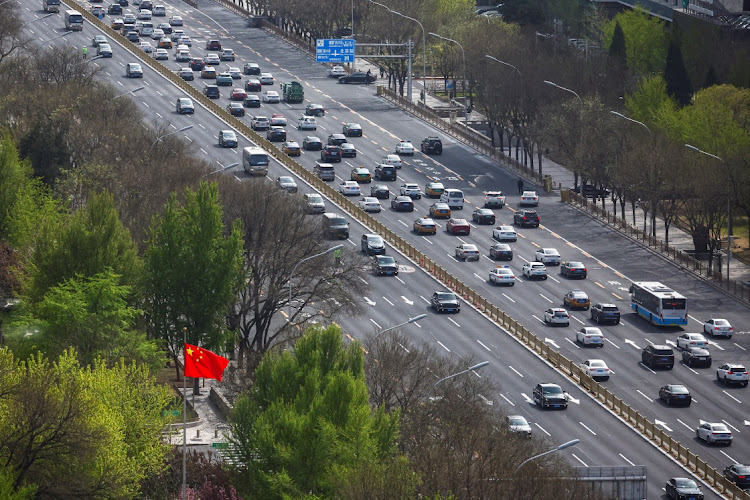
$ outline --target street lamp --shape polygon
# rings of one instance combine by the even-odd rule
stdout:
[[[383,330],[376,335],[373,340],[377,340],[380,337],[385,333],[393,330],[403,326],[409,324],[417,322],[426,317],[426,314],[421,314],[411,318],[404,322],[392,327],[387,328]]]
[[[4,5],[5,4],[10,3],[12,1],[16,1],[14,0],[6,0],[2,2],[0,2],[0,6]]]
[[[193,125],[189,125],[185,127],[184,127],[173,132],[168,133],[158,137],[156,139],[152,144],[151,147],[152,149],[156,144],[156,143],[161,141],[163,138],[182,132],[187,130],[193,128]]]
[[[444,381],[466,373],[480,369],[489,364],[489,361],[485,361],[480,363],[479,363],[468,368],[460,372],[450,375],[439,380],[435,383],[433,387],[435,387],[439,384]]]
[[[292,315],[291,312],[292,290],[292,278],[298,266],[304,262],[336,251],[344,247],[342,244],[338,244],[324,251],[319,253],[302,259],[296,263],[291,272],[289,278],[289,292],[288,311],[289,321],[291,322]]]
[[[729,279],[731,252],[731,241],[732,237],[731,234],[732,230],[731,223],[731,196],[729,196],[730,189],[728,185],[727,206],[727,263],[726,272],[727,282]],[[729,185],[729,171],[728,166],[724,160],[718,156],[707,152],[689,144],[685,144],[685,147],[697,152],[718,160],[723,163],[727,171],[728,183]]]
[[[241,164],[239,163],[233,163],[229,165],[225,166],[223,166],[220,162],[216,161],[220,166],[220,168],[212,171],[200,177],[199,179],[202,179],[208,176],[230,169],[239,165]]]
[[[548,451],[531,457],[522,462],[515,470],[516,474],[520,470],[523,465],[530,461],[564,449],[575,445],[579,443],[580,439],[576,439],[569,441],[560,445],[553,449]]]
[[[66,32],[52,38],[45,41],[41,42],[41,45],[47,44],[48,43],[59,38],[61,38],[69,35],[73,33],[73,31],[66,31]]]
[[[50,13],[38,18],[32,20],[22,24],[20,27],[21,28],[22,28],[32,23],[52,16],[56,14],[53,13]],[[7,2],[2,2],[5,3]]]
[[[489,59],[512,68],[518,73],[520,80],[521,85],[521,89],[523,89],[523,78],[518,68],[512,64],[506,62],[489,55],[485,55],[485,57]]]
[[[465,124],[468,128],[468,121],[469,107],[466,95],[466,91],[465,87],[466,81],[466,74],[465,53],[462,44],[455,40],[430,32],[429,34],[436,37],[456,44],[460,47],[462,52],[463,70],[463,78],[462,89],[464,92],[464,97],[466,109],[465,116]]]
[[[146,87],[142,86],[117,95],[110,99],[110,101],[112,101],[120,97],[127,96],[125,95],[133,94],[145,88]]]
[[[579,100],[580,106],[580,136],[581,160],[581,167],[583,167],[583,156],[582,152],[583,142],[583,103],[582,99],[579,94],[572,90],[557,84],[548,80],[544,80],[543,83],[550,85],[564,91],[568,92],[572,94]],[[577,183],[577,175],[576,177],[576,185]]]

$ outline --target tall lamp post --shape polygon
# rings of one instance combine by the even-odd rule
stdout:
[[[579,443],[580,439],[575,439],[570,441],[569,441],[560,445],[553,449],[548,451],[531,457],[522,462],[515,470],[516,473],[528,462],[533,460],[564,449],[575,445]]]
[[[729,280],[731,253],[732,226],[731,223],[731,199],[729,185],[730,185],[729,178],[729,171],[728,166],[724,160],[718,156],[707,152],[689,144],[684,144],[687,148],[720,161],[725,167],[727,171],[728,184],[727,189],[728,192],[727,197],[727,258],[726,275],[727,281]]]
[[[435,387],[443,381],[448,380],[466,373],[480,369],[489,364],[489,361],[485,361],[480,363],[479,363],[470,367],[465,370],[459,372],[442,378],[435,383],[433,387]]]
[[[63,33],[47,40],[40,43],[40,45],[43,45],[48,43],[54,40],[73,34],[73,31],[67,31]]]
[[[579,142],[582,151],[583,143],[583,103],[582,99],[579,94],[572,90],[562,86],[548,80],[544,80],[543,83],[547,84],[572,94],[579,100],[580,106],[580,137]],[[581,150],[581,161],[583,164],[583,155]],[[577,175],[576,177],[576,185],[577,183]]]
[[[415,323],[426,317],[426,314],[421,314],[411,318],[404,322],[389,328],[382,330],[375,336],[373,340],[376,340],[380,337],[387,332],[391,331],[408,324]]]
[[[56,14],[53,13],[50,13],[43,16],[32,20],[22,24],[20,27],[21,28],[22,28],[32,23],[52,16]],[[5,3],[7,2],[2,2]]]
[[[306,257],[297,262],[293,268],[288,279],[289,283],[289,290],[288,311],[289,321],[291,322],[292,315],[291,311],[292,291],[292,278],[298,266],[303,263],[312,259],[334,252],[344,247],[340,244],[332,247],[324,251],[314,255]]]
[[[223,166],[220,162],[216,161],[220,166],[221,167],[217,169],[205,174],[198,179],[202,179],[208,176],[230,169],[239,165],[241,164],[239,163],[233,163],[229,165],[225,166]]]
[[[185,127],[184,127],[172,132],[163,135],[156,138],[154,142],[152,143],[151,148],[155,146],[157,142],[160,142],[163,138],[182,132],[187,130],[193,128],[193,125],[189,125]]]
[[[523,78],[521,73],[519,69],[514,65],[504,61],[498,59],[494,57],[489,55],[485,55],[485,57],[496,62],[510,67],[514,69],[517,73],[519,77],[521,86],[521,90],[523,90]]]
[[[109,100],[110,102],[118,98],[131,94],[133,94],[145,88],[146,87],[143,86],[124,92],[113,97]]]
[[[466,83],[466,75],[465,52],[462,44],[455,40],[430,32],[429,34],[443,40],[457,44],[460,48],[462,52],[463,74],[463,80],[462,89],[466,95],[465,85]],[[466,108],[465,117],[465,125],[468,126],[468,122],[469,106],[465,96],[464,96]]]

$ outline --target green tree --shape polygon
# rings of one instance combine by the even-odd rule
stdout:
[[[182,204],[175,193],[166,205],[164,215],[154,217],[149,236],[149,245],[146,251],[144,280],[145,306],[151,336],[164,340],[171,356],[176,360],[183,348],[183,328],[187,329],[188,342],[211,349],[222,348],[226,339],[225,316],[242,281],[243,248],[241,223],[235,220],[228,234],[222,220],[223,214],[216,183],[201,182],[197,190],[186,189]]]
[[[293,350],[267,354],[257,369],[255,382],[249,393],[238,398],[231,416],[232,439],[247,469],[244,476],[258,498],[306,498],[334,496],[341,469],[370,463],[376,464],[395,457],[395,442],[398,432],[398,413],[390,416],[381,410],[373,413],[369,405],[362,349],[358,342],[345,346],[338,326],[321,327],[313,325],[297,343]]]
[[[682,107],[690,104],[692,98],[693,92],[692,84],[687,73],[684,63],[681,50],[678,42],[673,40],[670,44],[668,50],[664,75],[667,88],[667,93],[674,98]]]
[[[674,99],[668,95],[665,79],[660,76],[645,77],[641,80],[637,89],[625,98],[625,106],[631,117],[645,123],[654,123],[664,129],[668,129],[673,126],[669,124],[674,121],[677,105]]]
[[[621,27],[624,36],[627,67],[629,71],[645,75],[661,72],[665,60],[667,45],[667,38],[663,22],[639,7],[638,8],[620,13],[602,27],[602,34],[605,48],[611,49],[612,44],[620,44],[615,36],[617,25]]]

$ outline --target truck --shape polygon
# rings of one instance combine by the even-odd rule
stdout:
[[[288,103],[302,103],[304,99],[304,91],[302,85],[296,81],[284,83],[282,85],[282,90],[283,100]]]
[[[61,0],[42,0],[42,5],[44,12],[57,13],[61,12],[60,11]]]

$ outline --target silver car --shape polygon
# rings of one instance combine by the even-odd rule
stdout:
[[[507,417],[507,420],[510,431],[516,434],[521,435],[527,437],[531,437],[532,433],[532,429],[527,420],[523,416],[517,415],[512,415]]]
[[[733,435],[727,426],[723,423],[718,423],[702,422],[696,431],[696,434],[699,439],[706,441],[706,443],[711,444],[723,443],[730,447],[733,440]]]

